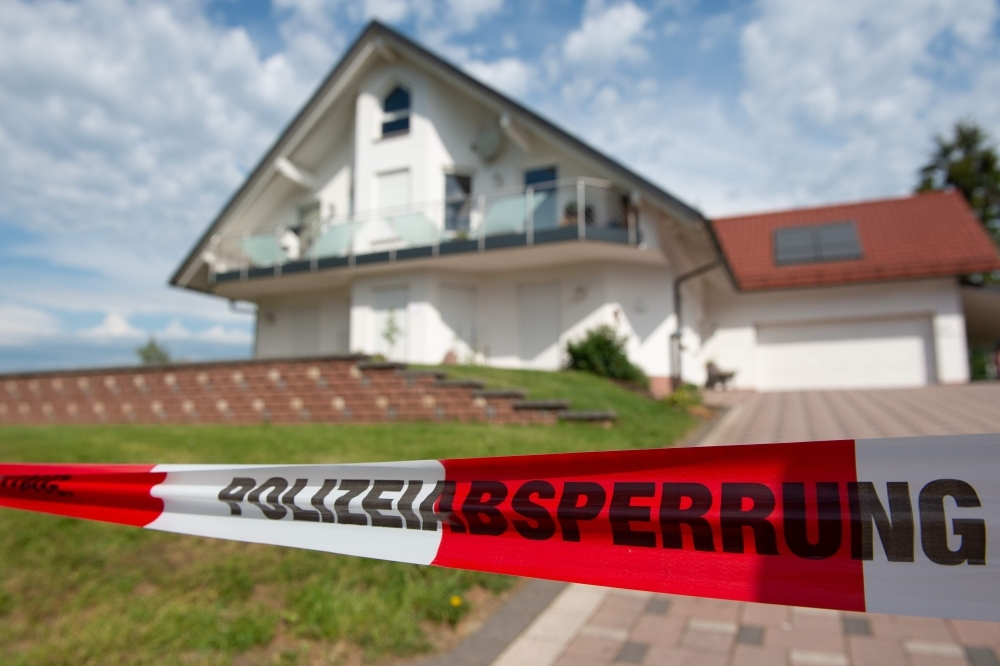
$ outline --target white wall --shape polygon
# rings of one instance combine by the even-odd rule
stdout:
[[[405,351],[397,359],[415,363],[440,363],[451,350],[461,362],[472,360],[502,367],[556,369],[564,365],[566,343],[583,337],[585,332],[601,324],[609,324],[628,338],[627,348],[630,358],[652,376],[669,376],[668,346],[672,317],[669,273],[664,269],[601,265],[483,275],[430,272],[363,278],[354,283],[351,293],[351,350],[366,353],[382,352],[382,323],[375,304],[381,290],[406,288],[408,292]],[[524,309],[518,295],[541,285],[554,286],[558,334],[537,357],[527,358],[521,346],[523,324],[519,319]],[[457,294],[474,300],[473,312],[464,320],[450,312]],[[448,326],[460,318],[462,327],[474,322],[474,336]],[[468,343],[470,336],[475,342],[475,347]]]
[[[708,361],[714,361],[721,369],[736,372],[732,385],[738,388],[755,389],[761,385],[757,326],[772,324],[869,320],[881,318],[926,317],[932,322],[935,365],[934,374],[940,383],[959,383],[968,381],[968,367],[963,314],[957,280],[948,278],[929,280],[886,283],[867,285],[802,289],[755,293],[736,293],[730,290],[711,289],[706,296],[707,309],[704,321],[705,343],[697,352],[692,371],[703,368]],[[685,378],[690,367],[685,367]]]
[[[305,295],[299,297],[259,302],[256,324],[255,357],[260,358],[275,358],[321,354],[344,354],[349,352],[350,318],[349,293],[344,290]]]

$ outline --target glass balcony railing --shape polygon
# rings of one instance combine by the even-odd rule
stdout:
[[[635,213],[626,192],[606,182],[590,178],[539,184],[526,189],[359,212],[350,215],[306,222],[296,227],[277,226],[273,228],[214,235],[205,256],[213,282],[373,263],[575,240],[591,240],[636,245],[640,242]]]

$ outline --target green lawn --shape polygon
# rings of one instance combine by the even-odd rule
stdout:
[[[374,561],[319,553],[182,536],[0,509],[0,663],[9,664],[233,664],[349,663],[359,658],[375,662],[428,651],[434,638],[469,611],[468,597],[475,587],[498,593],[514,583],[504,577]],[[693,427],[693,417],[584,374],[510,371],[460,366],[446,368],[453,377],[482,377],[493,387],[523,387],[535,398],[565,397],[578,409],[615,409],[621,422],[610,430],[584,424],[527,427],[445,423],[354,426],[66,426],[0,427],[0,461],[69,462],[313,463],[377,461],[669,446]],[[456,594],[465,601],[456,609],[449,601]]]

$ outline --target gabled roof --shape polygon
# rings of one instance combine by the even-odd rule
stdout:
[[[171,277],[170,285],[187,287],[202,252],[206,249],[212,236],[224,223],[227,217],[251,190],[269,174],[276,159],[292,149],[296,137],[327,109],[334,96],[368,55],[387,47],[428,67],[492,105],[503,109],[525,126],[597,163],[621,179],[622,184],[639,190],[678,220],[690,224],[704,225],[717,252],[718,246],[706,219],[700,212],[621,164],[506,96],[484,84],[392,29],[373,20],[365,29],[256,166],[241,186],[226,204]]]
[[[716,219],[711,222],[739,289],[754,290],[831,285],[963,275],[1000,269],[1000,258],[992,240],[958,191],[924,193],[906,197]],[[775,261],[774,231],[780,229],[849,221],[855,222],[862,253],[861,259],[778,265]]]

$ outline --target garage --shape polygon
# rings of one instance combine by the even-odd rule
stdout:
[[[929,317],[887,318],[845,321],[820,321],[804,323],[757,326],[757,334],[760,389],[767,390],[828,389],[909,387],[923,386],[936,381],[932,327]]]

